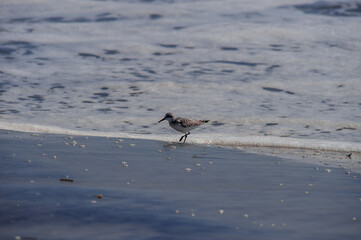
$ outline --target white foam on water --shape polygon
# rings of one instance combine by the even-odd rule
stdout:
[[[289,148],[314,150],[327,151],[350,152],[361,152],[361,143],[349,142],[343,142],[331,141],[315,139],[304,139],[284,137],[264,136],[246,136],[242,137],[228,137],[224,138],[220,137],[210,140],[206,140],[206,137],[201,140],[196,140],[196,142],[217,145],[231,146],[260,147]]]
[[[211,145],[221,146],[260,147],[288,148],[313,150],[345,152],[361,152],[361,143],[353,142],[344,142],[313,139],[304,139],[284,137],[264,136],[240,136],[236,137],[224,136],[220,134],[209,134],[195,133],[197,134],[192,134],[188,137],[187,142],[191,143]],[[108,137],[131,138],[145,139],[149,140],[170,141],[176,142],[178,138],[181,134],[154,135],[136,134],[132,134],[121,132],[82,131],[42,125],[6,123],[8,122],[0,122],[0,129],[13,131],[30,132],[37,133],[58,134],[71,135]]]

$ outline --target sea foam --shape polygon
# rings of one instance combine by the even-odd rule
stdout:
[[[315,139],[303,139],[287,137],[263,136],[236,136],[238,137],[223,136],[219,134],[208,134],[196,133],[190,135],[187,140],[188,143],[222,146],[237,147],[262,147],[283,148],[300,149],[325,151],[348,152],[356,152],[361,153],[361,143],[355,142],[346,142]],[[109,137],[122,138],[132,138],[163,141],[176,142],[181,135],[177,134],[134,134],[122,132],[83,131],[79,130],[73,130],[57,127],[42,125],[9,123],[5,122],[0,122],[0,129],[14,131],[37,133],[56,134],[87,136]]]

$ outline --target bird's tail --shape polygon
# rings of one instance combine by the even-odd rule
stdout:
[[[201,120],[202,123],[206,123],[210,121],[208,120]]]

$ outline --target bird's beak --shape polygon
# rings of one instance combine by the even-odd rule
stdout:
[[[157,122],[159,123],[165,120],[166,118],[165,117],[159,121]]]

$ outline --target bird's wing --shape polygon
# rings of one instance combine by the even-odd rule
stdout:
[[[184,118],[176,118],[176,120],[174,120],[178,123],[176,124],[179,124],[184,127],[196,126],[200,125],[200,121]]]
[[[175,119],[175,123],[178,125],[181,125],[182,127],[186,127],[186,123],[185,125],[184,120],[183,118],[179,118],[179,117]]]

